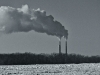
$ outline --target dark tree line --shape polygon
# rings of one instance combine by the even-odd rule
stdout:
[[[67,57],[66,56],[63,52],[60,56],[58,53],[46,54],[40,54],[26,53],[13,53],[11,54],[0,54],[0,65],[21,65],[36,64],[66,64],[67,63],[68,64],[73,63],[77,64],[82,63],[100,63],[100,56],[92,56],[88,57],[90,56],[86,56],[75,54],[68,54]],[[68,59],[65,61],[66,57]]]

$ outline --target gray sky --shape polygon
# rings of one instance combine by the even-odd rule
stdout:
[[[53,15],[55,19],[56,20],[62,23],[63,27],[64,25],[66,29],[67,29],[69,34],[68,39],[68,53],[73,53],[85,55],[99,55],[100,53],[100,34],[100,0],[0,0],[0,6],[10,6],[15,8],[19,8],[23,5],[27,4],[30,8],[35,9],[39,8],[46,11],[47,15]],[[58,52],[58,39],[54,36],[49,36],[44,33],[39,33],[32,31],[26,33],[25,32],[21,32],[4,35],[0,36],[0,53],[7,53],[20,52],[24,52],[41,53],[49,53]],[[62,51],[64,54],[65,50],[65,41],[62,37]]]

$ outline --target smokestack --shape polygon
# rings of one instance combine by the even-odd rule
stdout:
[[[67,55],[67,39],[65,42],[65,47],[66,57]]]
[[[67,63],[67,39],[65,39],[65,63]]]
[[[65,52],[67,58],[67,44],[68,34],[68,30],[65,30],[64,34],[65,42],[65,50],[66,54]]]
[[[59,54],[61,54],[61,38],[59,41]]]

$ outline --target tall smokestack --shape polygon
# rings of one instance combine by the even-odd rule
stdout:
[[[65,39],[65,63],[67,63],[67,39]]]
[[[61,38],[59,41],[59,54],[61,54]]]
[[[65,47],[66,57],[67,55],[67,40],[65,40]]]
[[[66,51],[65,56],[65,63],[67,63],[67,56],[68,58],[67,49],[67,44],[68,34],[68,30],[65,30],[64,32],[65,44],[65,53]]]

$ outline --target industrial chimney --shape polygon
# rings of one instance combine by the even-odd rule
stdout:
[[[65,40],[65,47],[66,57],[67,55],[67,40]]]
[[[61,54],[61,38],[59,41],[59,54]]]
[[[65,40],[65,61],[67,64],[67,40]]]

